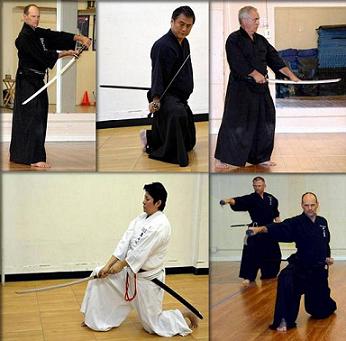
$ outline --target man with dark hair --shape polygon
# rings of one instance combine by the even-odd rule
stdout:
[[[239,277],[244,279],[243,285],[247,286],[256,279],[257,273],[260,268],[261,272],[261,279],[268,279],[276,277],[280,269],[281,253],[278,243],[272,240],[265,235],[262,235],[247,239],[247,245],[244,245],[242,255],[240,271]],[[253,180],[254,193],[247,195],[223,200],[225,204],[229,204],[233,211],[248,211],[252,220],[252,224],[261,225],[280,221],[280,214],[278,210],[278,200],[272,195],[264,191],[266,186],[264,178],[257,176]]]
[[[268,66],[281,77],[286,76],[295,82],[299,80],[288,68],[275,50],[264,37],[256,33],[259,25],[259,15],[257,9],[251,6],[247,6],[240,9],[239,16],[240,29],[230,34],[226,43],[227,58],[231,71],[226,95],[224,112],[221,126],[219,131],[215,153],[216,168],[228,168],[232,166],[243,167],[247,163],[271,166],[275,165],[271,160],[271,156],[274,145],[275,123],[275,109],[266,79]]]
[[[278,279],[277,292],[274,316],[274,320],[270,328],[279,331],[285,331],[296,326],[295,322],[298,315],[301,295],[305,293],[305,309],[313,318],[320,319],[326,318],[336,311],[336,303],[330,296],[330,289],[328,285],[328,266],[333,264],[329,243],[330,241],[330,235],[326,219],[317,215],[317,210],[319,205],[316,194],[309,192],[302,195],[301,206],[303,210],[302,214],[293,218],[285,219],[282,223],[276,224],[267,224],[264,226],[249,228],[254,232],[255,237],[259,234],[265,234],[274,240],[285,242],[295,242],[297,250],[297,252],[289,257],[289,263],[287,267],[281,271]]]
[[[193,328],[197,327],[198,323],[196,316],[188,311],[172,310],[162,311],[163,290],[152,283],[151,279],[156,278],[163,282],[165,278],[164,260],[167,253],[171,232],[171,226],[163,211],[167,197],[167,192],[161,183],[156,182],[144,186],[145,193],[143,203],[144,212],[132,221],[106,265],[96,268],[93,273],[98,275],[99,279],[89,282],[82,305],[81,310],[84,315],[84,325],[94,330],[101,331],[106,331],[119,326],[126,318],[133,308],[137,310],[138,315],[144,329],[148,332],[167,337],[178,335],[184,336],[190,334]],[[189,326],[185,320],[189,320]]]
[[[192,24],[196,23],[195,22],[195,15],[192,9],[188,6],[181,6],[174,10],[172,14],[172,20],[174,20],[175,21],[182,13],[185,17],[189,18],[192,18]]]
[[[193,115],[189,107],[187,102],[193,90],[193,72],[191,63],[189,42],[186,38],[189,34],[195,21],[195,15],[191,8],[187,6],[183,6],[178,8],[173,12],[171,22],[171,28],[168,33],[155,42],[151,50],[152,70],[151,88],[148,94],[149,106],[149,110],[153,115],[152,130],[141,131],[140,135],[143,146],[150,158],[172,163],[179,164],[182,168],[189,164],[188,151],[192,150],[196,142],[196,135]]]
[[[40,168],[49,168],[50,166],[46,161],[45,142],[48,113],[48,96],[46,90],[28,103],[22,106],[22,102],[32,95],[44,85],[44,76],[48,68],[52,69],[59,58],[76,55],[75,46],[76,40],[89,48],[91,42],[89,38],[79,35],[63,32],[56,32],[38,27],[40,19],[40,10],[35,4],[25,6],[23,15],[24,21],[23,27],[15,42],[19,58],[16,82],[15,98],[12,125],[12,132],[10,148],[10,161],[29,165]]]

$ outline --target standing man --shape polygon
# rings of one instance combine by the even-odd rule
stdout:
[[[248,286],[250,282],[255,281],[258,270],[261,269],[261,279],[275,278],[280,270],[281,252],[278,243],[272,240],[265,235],[260,235],[252,238],[248,238],[247,243],[243,248],[240,271],[239,277],[244,279],[243,285]],[[250,215],[253,224],[261,225],[280,221],[280,214],[278,210],[278,200],[272,195],[264,191],[266,187],[265,180],[261,177],[255,177],[253,180],[254,193],[239,197],[224,199],[225,203],[229,204],[233,211],[248,211]]]
[[[288,68],[275,50],[264,37],[256,33],[259,25],[259,15],[257,9],[248,5],[240,9],[238,18],[241,26],[239,30],[230,34],[226,43],[226,49],[227,59],[231,70],[226,95],[224,112],[221,126],[219,131],[215,153],[216,163],[216,168],[227,168],[231,166],[244,167],[246,162],[266,166],[276,165],[270,160],[274,145],[275,123],[275,109],[266,79],[268,66],[276,73],[280,73],[295,81],[299,80]]]
[[[19,57],[18,68],[16,78],[16,92],[13,115],[12,126],[12,132],[10,148],[10,161],[30,165],[34,167],[45,168],[51,167],[46,161],[46,154],[44,146],[46,134],[48,113],[48,98],[47,89],[26,105],[22,105],[22,102],[32,95],[44,85],[44,78],[47,68],[52,69],[59,58],[76,55],[77,51],[74,50],[76,40],[89,48],[91,42],[89,38],[79,35],[62,32],[56,32],[38,27],[40,19],[40,10],[36,5],[30,4],[25,7],[23,16],[24,24],[15,42]],[[55,50],[61,50],[59,53]]]
[[[149,110],[153,114],[152,130],[141,131],[140,136],[143,145],[150,158],[172,163],[178,164],[182,167],[188,166],[189,161],[187,152],[192,150],[196,142],[196,135],[192,112],[187,103],[189,97],[193,91],[193,72],[191,63],[189,42],[186,38],[189,34],[195,22],[195,15],[192,9],[187,6],[182,6],[173,11],[171,22],[171,27],[168,33],[155,42],[151,50],[152,72],[151,88],[148,93],[149,106]],[[174,81],[170,83],[176,74]],[[167,93],[163,94],[168,87]]]
[[[84,324],[93,330],[106,331],[120,326],[134,307],[137,312],[144,329],[149,333],[154,333],[166,337],[177,335],[185,336],[192,332],[191,328],[197,327],[197,319],[192,312],[182,312],[178,309],[162,311],[163,290],[153,283],[150,279],[157,278],[164,282],[165,275],[164,260],[167,253],[171,232],[171,226],[163,211],[165,207],[167,196],[167,192],[161,183],[156,182],[144,186],[145,193],[143,203],[144,212],[132,221],[106,265],[93,271],[101,278],[89,282],[82,305],[81,310],[85,316]],[[190,321],[190,326],[186,323],[185,318]]]
[[[281,331],[285,331],[296,326],[295,322],[298,315],[301,295],[305,293],[305,309],[313,318],[320,319],[326,318],[332,314],[336,309],[336,303],[330,296],[330,289],[328,285],[328,266],[333,264],[329,243],[330,241],[330,235],[326,219],[316,214],[319,205],[317,197],[314,193],[308,192],[302,195],[301,205],[304,212],[300,215],[286,220],[278,224],[268,224],[264,226],[249,228],[254,232],[256,237],[258,233],[267,235],[274,240],[285,242],[296,242],[297,252],[289,257],[289,265],[281,271],[278,280],[274,319],[273,323],[269,328]]]

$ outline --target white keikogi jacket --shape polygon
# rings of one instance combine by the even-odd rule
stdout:
[[[148,217],[146,213],[143,213],[136,217],[129,225],[127,230],[118,244],[113,254],[116,257],[121,260],[126,260],[129,266],[134,273],[138,273],[141,269],[140,277],[153,277],[162,270],[164,269],[164,261],[167,253],[171,232],[171,227],[167,218],[163,212],[158,211]]]

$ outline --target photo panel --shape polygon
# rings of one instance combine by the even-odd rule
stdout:
[[[186,335],[192,333],[178,309],[185,313],[189,308],[182,303],[184,299],[202,315],[203,319],[199,319],[199,327],[193,335],[208,338],[208,247],[209,243],[208,226],[208,174],[70,174],[3,174],[3,189],[2,260],[3,304],[2,311],[4,337],[19,338],[27,328],[27,322],[23,317],[23,313],[32,315],[32,322],[40,333],[57,337],[70,333],[76,337],[95,338],[95,331],[108,331],[105,336],[113,337],[146,338],[148,332],[166,336],[177,334]],[[106,306],[94,296],[90,297],[90,292],[100,287],[109,287],[111,281],[120,293],[112,292],[114,299],[120,294],[122,305],[129,316],[119,328],[116,321],[110,327],[108,319],[101,321],[105,316],[100,312],[96,321],[89,313],[88,306],[106,313]],[[125,259],[129,264],[118,273],[110,274],[104,279],[93,279],[87,278],[105,266],[113,253],[119,258],[118,265]],[[147,322],[147,316],[155,311],[160,314],[162,296],[164,309],[170,321],[177,320],[176,326],[162,322],[158,325]],[[178,300],[151,283],[154,278],[164,282],[183,298]],[[165,207],[158,211],[165,199],[160,190],[150,185],[157,182],[161,183],[168,193]],[[96,296],[104,298],[111,309],[115,309],[107,295],[108,289]],[[156,295],[149,300],[151,308],[145,311],[147,297],[153,289]],[[66,284],[66,287],[45,291],[40,290],[45,287]],[[83,317],[80,308],[85,314],[85,322],[90,328],[80,327]],[[75,285],[68,284],[81,278],[91,279]],[[137,295],[137,299],[127,302],[124,298],[125,290],[129,298]],[[34,289],[34,293],[16,294],[16,292]],[[57,330],[56,325],[64,324],[63,330]],[[130,269],[137,272],[136,278]],[[144,185],[150,186],[144,191]],[[166,279],[164,273],[166,267]]]
[[[344,207],[344,191],[346,184],[346,175],[316,174],[265,175],[264,182],[255,174],[249,175],[241,174],[235,175],[213,174],[210,178],[210,264],[211,271],[210,290],[211,340],[227,339],[232,340],[247,339],[251,337],[274,337],[275,332],[268,327],[275,323],[274,309],[288,317],[287,327],[292,328],[296,322],[297,328],[290,330],[287,336],[297,338],[306,333],[315,333],[323,325],[333,325],[326,334],[338,340],[342,339],[337,331],[344,319],[342,310],[343,292],[340,277],[345,272],[346,242],[343,229],[346,219]],[[285,293],[300,293],[289,297],[286,311],[281,299],[277,304],[278,297],[285,297],[278,289],[289,283],[291,289],[286,288]],[[267,232],[249,236],[250,226],[263,225],[267,226]],[[236,325],[246,326],[246,328],[237,328],[226,322],[229,315]],[[299,308],[300,294],[305,294],[305,299],[301,299],[299,313],[295,319],[293,311]],[[258,193],[258,184],[265,184],[263,198]],[[321,317],[320,322],[310,317]],[[293,270],[295,277],[288,277]],[[333,265],[327,258],[333,258]],[[234,198],[231,206],[227,203]],[[301,196],[307,192],[313,192],[305,196]],[[280,252],[275,249],[279,244]],[[274,224],[274,220],[283,222]],[[318,215],[314,219],[314,211]],[[330,248],[330,256],[328,252],[328,244]],[[335,309],[334,300],[337,308],[335,315]],[[331,301],[328,286],[331,291]],[[263,223],[266,218],[269,222]]]
[[[123,171],[134,172],[138,171],[175,172],[208,172],[208,123],[209,99],[209,3],[205,1],[182,2],[170,1],[141,2],[101,1],[98,5],[98,111],[97,115],[98,157],[98,171]],[[148,92],[151,88],[158,93],[161,103],[159,111],[149,115],[148,104],[153,100]],[[187,6],[192,10],[194,17],[188,12],[182,12],[172,21],[173,12],[182,6]],[[180,33],[183,37],[181,41],[177,38]]]
[[[1,120],[2,132],[1,137],[2,171],[34,171],[43,169],[47,171],[76,171],[85,172],[96,171],[96,53],[87,37],[92,38],[95,24],[96,8],[85,1],[70,1],[66,2],[48,1],[39,1],[31,6],[26,1],[1,1],[2,48],[1,53],[1,69],[3,73],[1,108]],[[91,46],[80,53],[82,44]]]

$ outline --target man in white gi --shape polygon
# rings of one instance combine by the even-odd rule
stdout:
[[[144,186],[145,193],[143,203],[144,212],[132,221],[106,265],[95,269],[93,274],[97,274],[100,278],[89,282],[81,307],[81,312],[85,314],[84,325],[94,330],[101,331],[106,331],[112,328],[120,326],[132,309],[135,308],[143,327],[147,332],[166,337],[177,335],[185,336],[191,333],[193,328],[197,327],[197,317],[189,311],[183,312],[177,309],[162,312],[163,290],[150,280],[156,278],[164,282],[165,275],[164,260],[167,253],[171,232],[171,227],[169,221],[162,211],[166,205],[167,193],[162,183],[155,182]],[[185,319],[189,320],[189,326]]]

